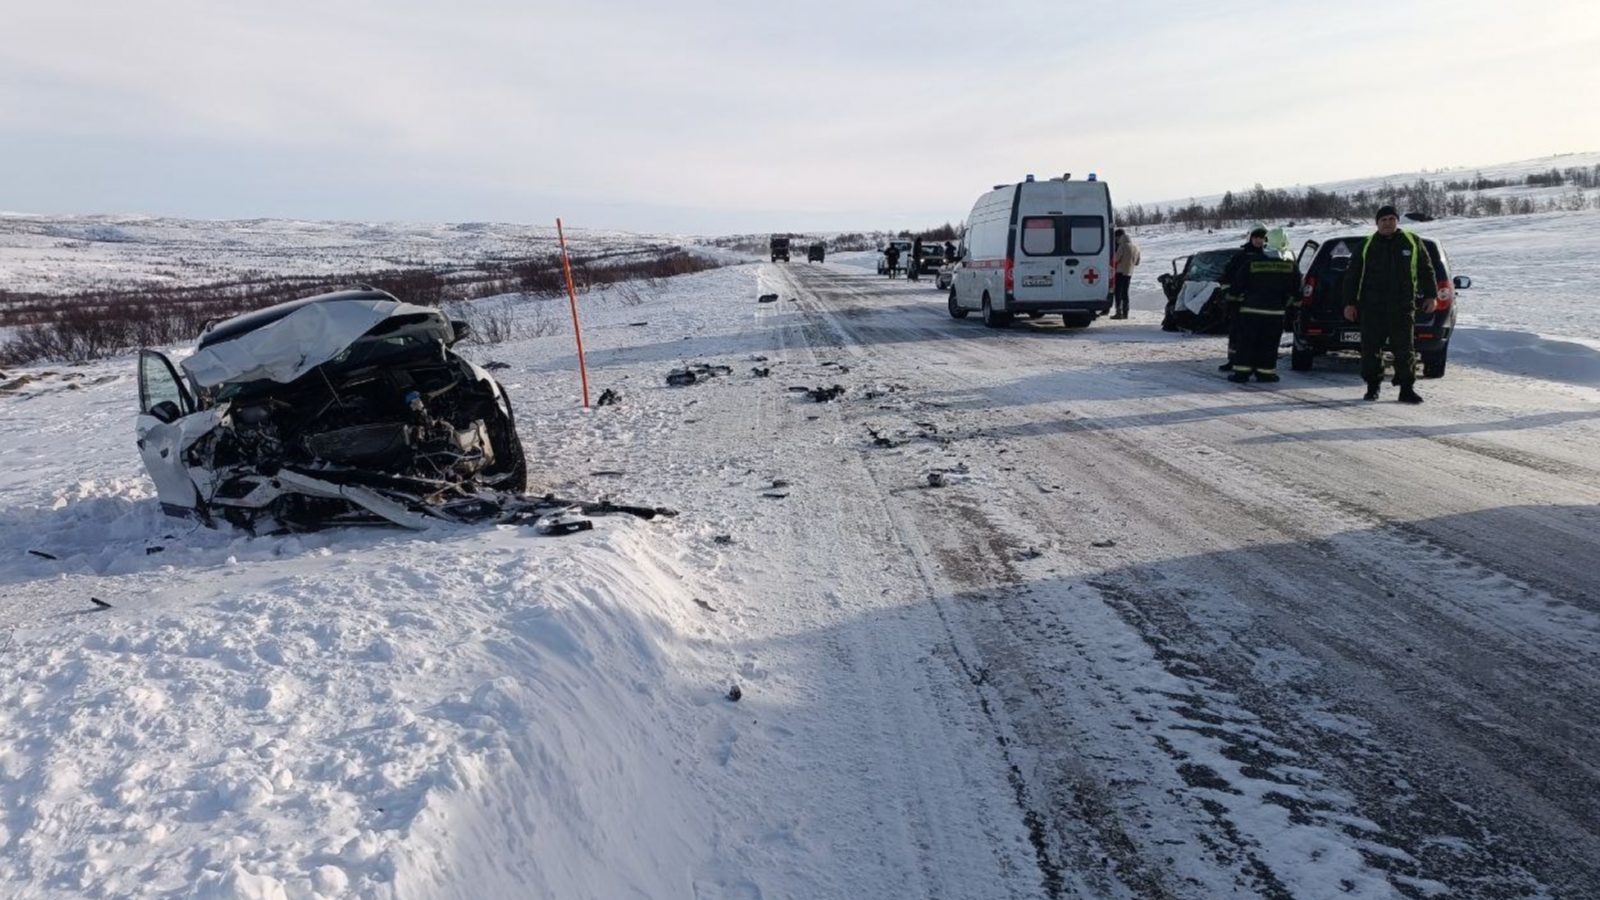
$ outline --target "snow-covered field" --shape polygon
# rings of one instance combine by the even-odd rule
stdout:
[[[191,220],[167,217],[102,215],[58,216],[0,213],[0,289],[19,292],[79,290],[107,285],[150,284],[187,286],[264,275],[276,277],[338,275],[388,269],[433,266],[468,268],[479,263],[536,257],[557,251],[556,227],[489,223],[442,224],[333,222],[264,219],[228,221]],[[568,227],[566,233],[570,249],[577,254],[659,247],[682,242],[683,238]]]

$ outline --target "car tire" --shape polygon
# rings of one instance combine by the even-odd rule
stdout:
[[[1094,314],[1070,313],[1062,313],[1062,323],[1065,328],[1085,328],[1091,325],[1095,319]]]
[[[1422,377],[1426,379],[1435,379],[1444,377],[1446,368],[1448,352],[1448,345],[1436,352],[1421,354],[1422,364]]]
[[[953,287],[949,290],[948,299],[948,309],[950,316],[954,319],[963,319],[967,317],[969,311],[963,308],[958,305],[956,293]]]
[[[982,300],[982,316],[985,326],[991,328],[1002,328],[1010,323],[1010,315],[1003,312],[996,312],[993,307],[989,296],[986,292]]]
[[[1291,349],[1291,370],[1298,372],[1312,371],[1313,366],[1313,351],[1309,348],[1301,348],[1297,346]]]

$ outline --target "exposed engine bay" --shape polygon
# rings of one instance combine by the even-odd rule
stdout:
[[[167,512],[224,520],[248,529],[298,529],[377,520],[424,528],[429,520],[481,520],[527,489],[527,468],[510,403],[492,376],[449,349],[467,331],[436,310],[404,304],[381,292],[366,290],[324,295],[236,317],[205,332],[194,355],[183,360],[184,378],[160,352],[141,354],[139,444]]]
[[[340,522],[371,510],[341,511],[342,499],[278,493],[271,481],[285,470],[343,486],[363,487],[385,495],[401,495],[411,505],[434,508],[440,515],[489,491],[520,493],[526,489],[526,468],[508,405],[464,360],[444,354],[444,346],[432,341],[391,340],[374,351],[372,337],[352,345],[351,359],[330,361],[288,385],[260,384],[226,385],[214,394],[214,402],[228,407],[218,429],[191,449],[191,463],[216,474],[210,503],[236,524],[250,526],[263,510],[280,522]]]

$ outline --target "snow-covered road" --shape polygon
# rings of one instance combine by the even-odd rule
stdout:
[[[1455,361],[1421,408],[1360,402],[1354,361],[1329,360],[1270,389],[1229,385],[1216,374],[1222,339],[1162,334],[1153,293],[1136,294],[1134,319],[1078,330],[1025,321],[1001,332],[949,318],[932,285],[885,280],[847,263],[743,266],[584,299],[591,382],[623,393],[620,406],[576,410],[569,334],[494,347],[535,467],[551,490],[665,504],[684,512],[666,524],[607,519],[576,539],[455,528],[420,536],[348,530],[279,539],[182,532],[160,519],[129,444],[130,363],[89,368],[72,391],[47,378],[1,401],[0,550],[8,602],[0,611],[0,881],[7,896],[884,898],[1600,897],[1600,452],[1600,392]],[[664,387],[666,369],[699,360],[734,370],[686,388]],[[54,440],[34,436],[22,415],[47,410]],[[117,603],[111,612],[77,615],[90,593]],[[841,398],[817,404],[799,390],[838,384]]]

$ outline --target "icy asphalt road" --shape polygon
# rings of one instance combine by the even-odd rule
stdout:
[[[1444,381],[1424,383],[1425,407],[1361,403],[1354,361],[1330,361],[1273,389],[1233,387],[1214,374],[1220,339],[1173,339],[1154,329],[1151,314],[1080,331],[1025,321],[1001,332],[949,318],[931,286],[884,280],[845,266],[765,266],[760,286],[791,298],[758,318],[784,363],[848,386],[850,400],[816,408],[773,398],[748,414],[773,435],[774,462],[799,485],[780,512],[793,522],[787,564],[796,585],[826,586],[828,598],[897,597],[832,619],[823,631],[842,691],[862,697],[882,739],[868,745],[889,782],[882,812],[922,861],[915,896],[1027,896],[1030,879],[1048,897],[1600,896],[1600,428],[1600,407],[1592,392],[1456,366]],[[1003,771],[1013,802],[985,823],[915,786],[950,782],[952,769],[979,783]],[[950,819],[1003,836],[1020,821],[1030,848],[997,850],[993,875],[948,848]],[[929,471],[966,468],[929,488]],[[837,538],[807,540],[820,527]]]

